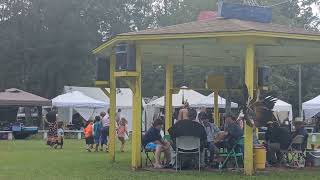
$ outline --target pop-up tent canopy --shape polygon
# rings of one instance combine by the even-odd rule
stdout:
[[[15,122],[17,118],[17,115],[19,107],[32,107],[51,106],[51,101],[45,98],[14,88],[11,88],[0,92],[0,121],[4,122]],[[9,124],[5,124],[3,125],[7,125]]]
[[[182,107],[183,106],[182,102],[185,101],[187,101],[190,105],[193,104],[194,104],[200,100],[198,99],[201,99],[207,97],[198,92],[190,89],[182,89],[188,87],[181,87],[180,92],[179,90],[178,94],[173,94],[172,97],[172,106],[176,108],[178,107]],[[147,105],[149,106],[160,107],[164,107],[165,100],[164,96],[161,97],[148,103]]]
[[[52,99],[52,105],[56,107],[64,107],[83,108],[102,108],[107,106],[107,104],[105,102],[96,100],[90,97],[89,97],[78,91],[73,91],[75,92],[71,92],[64,94],[60,95]]]
[[[132,92],[130,88],[117,88],[117,92],[116,97],[117,97],[116,104],[118,109],[122,109],[120,114],[122,118],[123,117],[127,119],[128,123],[128,129],[131,130],[132,128],[132,102],[133,96]],[[105,102],[107,105],[107,109],[109,106],[109,97],[100,89],[102,88],[92,87],[85,87],[69,86],[65,86],[63,91],[68,92],[79,91],[86,95],[87,96],[99,101]],[[72,117],[72,113],[73,112],[68,109],[64,109],[60,108],[60,112],[61,112],[65,115],[62,115],[69,118],[69,122],[71,122]],[[83,113],[89,109],[83,108],[79,109],[78,107],[77,110],[81,115],[80,111]],[[102,109],[96,109],[96,113],[98,114],[103,111],[107,111],[108,110],[104,108]],[[110,88],[106,88],[107,91],[110,92]],[[143,100],[142,102],[143,106],[145,104]]]
[[[287,120],[292,121],[293,117],[292,110],[292,105],[279,99],[277,99],[277,100],[273,109],[273,110],[275,117],[277,117],[282,123],[285,119],[289,119]]]
[[[204,97],[204,98],[199,99],[199,100],[192,104],[190,104],[190,106],[195,107],[202,107],[213,108],[214,106],[214,93],[213,93],[209,95]],[[226,104],[226,99],[222,98],[224,97],[218,96],[218,107],[221,108],[225,108]],[[233,102],[231,102],[231,108],[238,108],[238,104]]]
[[[310,118],[314,116],[320,112],[320,95],[310,100],[305,102],[302,104],[302,108],[304,113],[305,118]]]
[[[196,103],[200,99],[207,97],[198,92],[190,89],[187,89],[187,87],[183,86],[177,94],[172,94],[172,106],[175,108],[179,108],[183,106],[182,101],[187,101],[190,105]],[[163,108],[165,103],[165,97],[163,96],[159,98],[152,101],[145,105],[145,118],[144,125],[145,129],[143,130],[147,130],[150,126],[151,127],[154,116],[155,115],[160,113],[160,108]]]
[[[78,91],[72,91],[74,92],[69,92],[65,94],[60,95],[52,99],[52,104],[54,107],[58,107],[59,117],[62,120],[70,122],[70,117],[72,120],[72,113],[69,113],[67,117],[64,116],[64,111],[73,109],[77,111],[85,120],[89,120],[90,117],[93,117],[99,114],[99,111],[104,110],[106,110],[108,104],[102,101],[99,101],[87,96],[82,93]]]
[[[20,107],[25,106],[51,106],[51,101],[45,98],[26,92],[15,88],[10,88],[12,89],[8,89],[2,92],[0,92],[0,106],[16,106]]]

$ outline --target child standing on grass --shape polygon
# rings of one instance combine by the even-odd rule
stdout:
[[[120,122],[119,120],[119,125],[117,131],[118,139],[120,140],[121,144],[120,151],[123,152],[124,152],[124,150],[125,142],[128,136],[128,125],[127,125],[128,123],[126,119],[125,118],[121,118]]]
[[[87,147],[87,151],[90,152],[91,152],[91,150],[93,147],[94,142],[93,135],[93,125],[92,120],[88,120],[85,128],[84,129],[85,140]]]
[[[51,147],[55,146],[57,139],[58,135],[57,137],[57,117],[56,117],[57,115],[55,111],[51,111],[46,114],[46,120],[44,120],[48,123],[49,131],[48,129],[48,134],[47,145],[51,146]]]
[[[63,123],[61,122],[59,123],[58,124],[58,128],[57,132],[58,136],[58,141],[57,146],[60,146],[60,149],[64,148],[63,147],[64,133],[63,127]]]
[[[101,134],[102,126],[101,120],[100,116],[96,116],[95,118],[95,122],[93,128],[94,132],[93,130],[94,138],[94,142],[96,146],[95,147],[95,152],[97,152],[99,147]]]

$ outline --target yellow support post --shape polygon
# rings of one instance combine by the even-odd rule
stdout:
[[[141,165],[141,134],[142,110],[142,106],[141,85],[141,69],[142,63],[141,48],[138,46],[136,46],[136,68],[137,76],[136,76],[134,81],[133,110],[133,121],[132,142],[132,168],[135,169],[139,168]]]
[[[171,64],[167,64],[166,67],[166,87],[165,104],[165,129],[166,133],[168,133],[168,129],[171,127],[172,123],[172,97],[173,79],[173,65]]]
[[[219,110],[218,103],[218,90],[216,90],[218,89],[214,90],[214,124],[218,127],[220,127]]]
[[[116,79],[115,74],[116,62],[115,53],[113,50],[110,60],[110,112],[109,116],[110,122],[110,130],[108,143],[109,145],[109,156],[111,161],[114,162],[115,162],[115,150],[116,132],[115,118],[116,116]]]
[[[256,74],[255,57],[255,48],[254,44],[248,44],[246,49],[245,70],[245,82],[248,89],[250,98],[253,99],[254,97],[254,92],[256,84],[255,78]],[[254,173],[253,162],[253,131],[252,127],[251,127],[246,124],[244,130],[244,171],[245,175],[251,175]]]

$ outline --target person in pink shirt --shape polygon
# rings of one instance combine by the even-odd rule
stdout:
[[[117,129],[118,140],[119,139],[121,143],[120,151],[123,152],[124,152],[124,148],[126,140],[128,137],[128,123],[126,119],[125,118],[121,118],[120,122],[119,120],[119,125]]]
[[[106,152],[108,149],[108,145],[107,147],[109,132],[109,127],[110,123],[109,116],[109,110],[108,108],[108,113],[102,112],[100,114],[102,120],[101,121],[102,125],[101,134],[101,144],[100,142],[101,146],[100,151],[103,151],[103,145],[106,145]]]

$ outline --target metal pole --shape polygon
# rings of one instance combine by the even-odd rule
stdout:
[[[299,85],[298,83],[299,89],[299,116],[302,117],[303,117],[302,110],[302,69],[300,64],[299,66],[299,81],[298,79],[299,83],[298,81]]]

